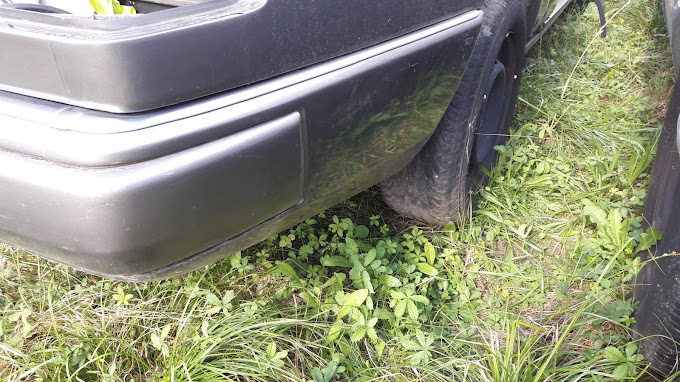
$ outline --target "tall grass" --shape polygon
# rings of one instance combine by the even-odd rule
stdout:
[[[648,369],[631,337],[634,302],[627,298],[627,283],[640,265],[633,255],[648,239],[640,223],[652,159],[672,80],[666,35],[652,0],[608,1],[609,35],[606,41],[596,38],[599,25],[595,5],[568,11],[529,54],[514,126],[487,187],[480,190],[472,219],[458,226],[428,227],[397,217],[384,206],[373,188],[314,218],[255,247],[196,272],[172,280],[138,284],[109,281],[55,265],[5,245],[0,245],[0,379],[10,381],[338,381],[342,380],[439,381],[586,381],[662,379]],[[378,260],[367,261],[371,249]]]

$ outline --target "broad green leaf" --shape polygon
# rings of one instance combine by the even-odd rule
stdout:
[[[364,285],[364,287],[366,287],[371,294],[375,292],[374,291],[371,281],[370,276],[366,270],[363,270],[362,273],[362,281]]]
[[[374,342],[377,341],[378,337],[376,332],[374,328],[373,327],[369,327],[366,329],[366,333],[370,340]]]
[[[234,296],[234,292],[232,290],[228,290],[224,295],[222,299],[225,305],[229,303],[233,300]]]
[[[276,359],[282,359],[288,356],[288,352],[287,350],[283,350],[281,351],[276,353],[274,357]]]
[[[356,342],[360,340],[365,336],[366,332],[366,327],[360,326],[354,331],[350,337],[350,340],[354,342]]]
[[[629,364],[627,363],[623,363],[625,364],[620,364],[614,371],[612,375],[613,378],[617,380],[621,380],[629,376]]]
[[[166,325],[162,330],[160,336],[160,340],[162,340],[162,341],[166,339],[168,335],[171,328],[171,325]]]
[[[460,300],[463,302],[468,302],[470,299],[470,291],[468,287],[464,284],[460,283],[456,285],[456,290],[458,291]]]
[[[635,250],[635,253],[642,251],[648,250],[649,249],[656,244],[659,239],[661,239],[661,232],[650,226],[645,233],[642,233],[639,244]]]
[[[210,305],[215,306],[221,307],[222,306],[222,302],[215,294],[211,293],[210,292],[207,296],[206,294],[206,300]]]
[[[313,306],[317,306],[319,303],[318,299],[313,294],[308,292],[309,291],[305,291],[301,293],[300,292],[300,297],[302,297],[308,304],[309,305]]]
[[[339,286],[341,286],[344,281],[346,280],[347,276],[345,273],[334,273],[334,277]]]
[[[366,266],[367,266],[375,259],[376,255],[376,251],[375,249],[371,249],[366,255],[363,265]]]
[[[418,263],[417,266],[418,270],[423,273],[430,276],[434,276],[438,273],[437,269],[430,265],[426,263]]]
[[[333,376],[336,372],[338,369],[338,361],[334,360],[330,361],[323,370],[324,370],[324,382],[330,382]]]
[[[380,284],[381,283],[390,288],[398,287],[402,285],[401,281],[397,278],[393,276],[385,274],[384,274],[379,277]]]
[[[396,317],[397,318],[401,318],[404,314],[406,307],[406,300],[400,300],[396,305],[395,307],[394,314]]]
[[[628,232],[623,233],[622,230],[623,226],[621,213],[618,208],[613,208],[615,209],[610,210],[608,218],[614,244],[616,244],[617,248],[621,248],[622,245],[626,237]]]
[[[390,293],[392,298],[395,299],[404,299],[407,297],[404,293],[397,291],[391,291]]]
[[[362,225],[358,225],[357,227],[356,225],[354,232],[355,236],[359,239],[363,239],[367,238],[369,234],[369,230],[366,226]]]
[[[433,245],[429,242],[426,242],[424,246],[424,254],[427,260],[427,261],[430,265],[434,265],[435,255],[435,249]]]
[[[599,225],[603,225],[607,224],[607,216],[605,212],[599,207],[594,205],[588,205],[583,208],[583,212],[585,216],[590,217],[591,221]]]
[[[240,251],[230,257],[230,263],[231,267],[234,267],[240,264],[242,256]]]
[[[430,352],[425,350],[421,350],[415,354],[411,357],[410,362],[413,365],[417,365],[423,362],[426,362],[430,357]]]
[[[267,347],[266,353],[268,358],[271,359],[276,355],[276,344],[273,342],[271,342]]]
[[[327,342],[331,342],[335,340],[340,336],[342,332],[342,328],[336,324],[334,324],[329,330],[329,332],[326,339]]]
[[[606,348],[605,347],[604,352],[605,356],[610,359],[616,361],[623,363],[625,363],[628,361],[627,359],[620,350],[614,347],[610,346]]]
[[[359,250],[357,243],[352,239],[348,237],[349,238],[345,238],[345,245],[341,248],[344,250],[344,254],[348,256],[357,255],[358,253],[358,248]]]
[[[338,318],[339,319],[344,317],[352,312],[352,311],[357,308],[350,306],[343,306],[339,311],[337,316]]]
[[[416,333],[416,338],[418,342],[421,346],[426,347],[426,339],[425,335],[421,330],[417,330]]]
[[[373,313],[375,318],[388,320],[394,318],[394,314],[393,314],[387,310],[382,308],[376,308],[374,312]]]
[[[337,286],[342,286],[342,280],[343,282],[345,278],[346,280],[346,274],[342,273],[341,274],[337,273],[334,273],[333,277],[329,278],[325,283],[320,286],[320,289],[324,289],[332,285],[337,283],[339,285]],[[341,275],[343,276],[338,276]]]
[[[286,263],[281,261],[277,261],[276,264],[277,265],[275,269],[276,272],[284,275],[287,276],[292,279],[298,281],[300,281],[299,277],[296,272],[290,265]]]
[[[407,300],[407,305],[408,313],[411,318],[415,320],[418,318],[418,310],[415,304],[412,300]]]
[[[155,349],[160,350],[161,350],[161,343],[160,339],[156,333],[151,333],[150,337],[151,339],[152,345]]]
[[[368,295],[365,302],[366,307],[370,310],[373,310],[374,306],[373,301],[371,297],[371,295]]]
[[[364,267],[359,264],[357,267],[356,265],[350,270],[349,275],[351,280],[357,280],[361,278],[362,276],[362,272],[364,271]]]
[[[313,370],[312,368],[311,374],[315,382],[326,382],[323,375],[319,369],[318,368],[314,368]]]
[[[344,304],[345,297],[345,293],[341,290],[339,290],[335,293],[334,297],[337,304],[342,305]]]
[[[422,347],[426,349],[430,347],[430,345],[434,342],[434,338],[426,336],[422,331],[418,330],[416,336],[417,339],[419,343]]]
[[[401,345],[404,349],[409,350],[422,350],[422,349],[421,345],[414,341],[410,340],[406,340],[406,341],[401,342]]]
[[[356,291],[355,291],[345,297],[344,304],[346,306],[359,307],[366,299],[368,295],[368,289],[361,289]]]
[[[386,346],[386,343],[383,341],[382,341],[378,344],[377,348],[378,358],[379,360],[382,355],[382,353],[383,353]]]
[[[344,341],[339,341],[335,344],[339,347],[342,354],[347,357],[350,353],[351,352],[351,348],[348,342]]]
[[[625,349],[626,357],[629,360],[631,360],[635,354],[637,350],[637,345],[634,343],[631,343],[627,344]]]
[[[302,256],[306,256],[310,255],[314,253],[314,250],[312,246],[308,244],[305,244],[301,246],[299,250],[299,254]]]
[[[427,305],[428,304],[430,303],[429,299],[427,297],[420,295],[413,295],[409,297],[411,300],[422,303]]]
[[[344,267],[351,268],[352,266],[352,262],[346,258],[341,256],[328,256],[330,257],[325,257],[321,259],[321,264],[326,267],[331,266]]]

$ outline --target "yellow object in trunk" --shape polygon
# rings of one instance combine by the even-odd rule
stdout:
[[[97,14],[135,14],[136,12],[135,8],[131,6],[120,5],[120,2],[117,0],[89,0],[89,2],[92,7]]]

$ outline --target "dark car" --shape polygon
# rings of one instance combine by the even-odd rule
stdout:
[[[496,160],[495,145],[501,144],[509,127],[517,96],[525,53],[570,2],[566,0],[436,0],[368,1],[223,0],[203,1],[134,1],[138,16],[77,16],[41,4],[0,6],[0,212],[0,240],[58,262],[96,274],[127,280],[159,279],[195,269],[262,240],[380,181],[385,199],[396,211],[431,223],[443,223],[464,218],[470,186],[485,182],[484,168],[490,168]]]
[[[680,155],[678,149],[678,127],[680,107],[680,84],[676,80],[659,140],[643,215],[648,225],[658,230],[663,235],[654,248],[640,255],[645,264],[637,276],[634,287],[634,294],[639,302],[636,313],[636,326],[641,343],[642,354],[657,369],[666,374],[677,373],[680,369],[680,281],[680,256],[675,256],[680,250]],[[676,79],[680,73],[680,6],[676,1],[662,0],[661,6],[669,35]]]

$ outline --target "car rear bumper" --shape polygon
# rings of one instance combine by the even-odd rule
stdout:
[[[88,272],[126,280],[152,280],[195,269],[259,241],[395,173],[411,159],[434,130],[460,80],[480,28],[482,11],[472,11],[410,34],[291,74],[211,97],[142,113],[118,115],[78,108],[9,93],[0,93],[0,220],[0,240]]]

